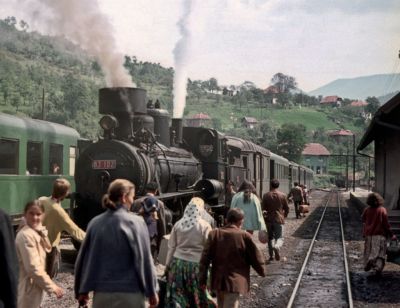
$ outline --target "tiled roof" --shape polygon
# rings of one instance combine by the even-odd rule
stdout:
[[[242,119],[248,123],[254,123],[252,124],[258,123],[257,119],[253,117],[245,117]]]
[[[327,96],[323,98],[320,103],[323,104],[328,104],[335,103],[339,100],[341,100],[341,98],[337,96]]]
[[[350,105],[354,107],[360,107],[367,106],[368,104],[367,102],[358,100],[359,101],[353,101]]]
[[[200,114],[196,114],[189,119],[211,119],[209,115],[208,117],[208,115],[203,113],[198,113]]]
[[[322,145],[318,143],[308,143],[307,145],[306,143],[304,150],[302,151],[302,155],[306,155],[323,156],[329,156],[330,154],[330,152]]]
[[[275,86],[271,85],[273,86],[269,86],[268,88],[264,89],[264,93],[271,94],[276,94],[280,93],[279,88]]]
[[[327,133],[331,136],[352,136],[353,134],[353,132],[349,130],[341,129],[339,130],[337,130]]]

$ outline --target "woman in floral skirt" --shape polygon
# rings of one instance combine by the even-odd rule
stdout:
[[[207,290],[200,288],[199,279],[199,263],[203,249],[208,237],[208,234],[211,230],[211,225],[201,217],[204,210],[204,201],[200,198],[195,197],[190,201],[185,210],[183,216],[173,227],[168,244],[169,249],[167,254],[166,267],[167,284],[165,302],[165,307],[216,307],[215,303],[212,299]]]

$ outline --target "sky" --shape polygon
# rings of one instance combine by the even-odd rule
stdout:
[[[274,74],[280,72],[295,77],[301,90],[310,91],[336,79],[388,73],[400,73],[399,57],[400,43],[400,0],[215,0],[98,0],[98,9],[111,26],[108,30],[115,39],[115,48],[119,53],[136,56],[138,60],[155,62],[167,67],[174,67],[174,49],[181,36],[177,23],[182,17],[184,10],[184,1],[193,3],[189,28],[190,32],[191,44],[187,54],[186,68],[189,78],[206,80],[214,76],[220,85],[238,85],[246,81],[251,81],[261,88],[266,88]],[[33,31],[52,33],[51,27],[43,25],[39,16],[31,13],[29,5],[21,6],[21,3],[41,2],[46,3],[55,0],[0,0],[0,19],[11,15],[27,21]],[[97,0],[84,0],[95,4]]]

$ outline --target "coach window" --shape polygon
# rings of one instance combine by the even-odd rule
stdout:
[[[49,151],[49,174],[53,174],[55,175],[59,174],[63,174],[63,169],[62,171],[63,163],[63,145],[55,144],[50,144]]]
[[[76,147],[70,147],[69,150],[69,174],[70,176],[74,176],[75,169],[76,153]]]
[[[28,142],[27,145],[27,174],[31,175],[35,175],[42,174],[42,144],[37,142]]]
[[[1,139],[0,140],[0,174],[18,174],[18,160],[19,154],[18,156],[19,143],[17,140]]]
[[[244,156],[242,158],[243,164],[243,166],[246,170],[248,166],[247,162],[247,158],[248,157]]]

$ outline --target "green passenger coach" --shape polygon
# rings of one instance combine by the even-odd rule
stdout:
[[[68,179],[73,186],[73,180],[79,135],[76,130],[66,126],[46,121],[18,117],[0,113],[0,186],[1,208],[13,217],[14,222],[22,214],[24,206],[28,201],[44,195],[50,195],[53,181],[59,176]],[[64,202],[64,206],[68,206],[68,202]]]

